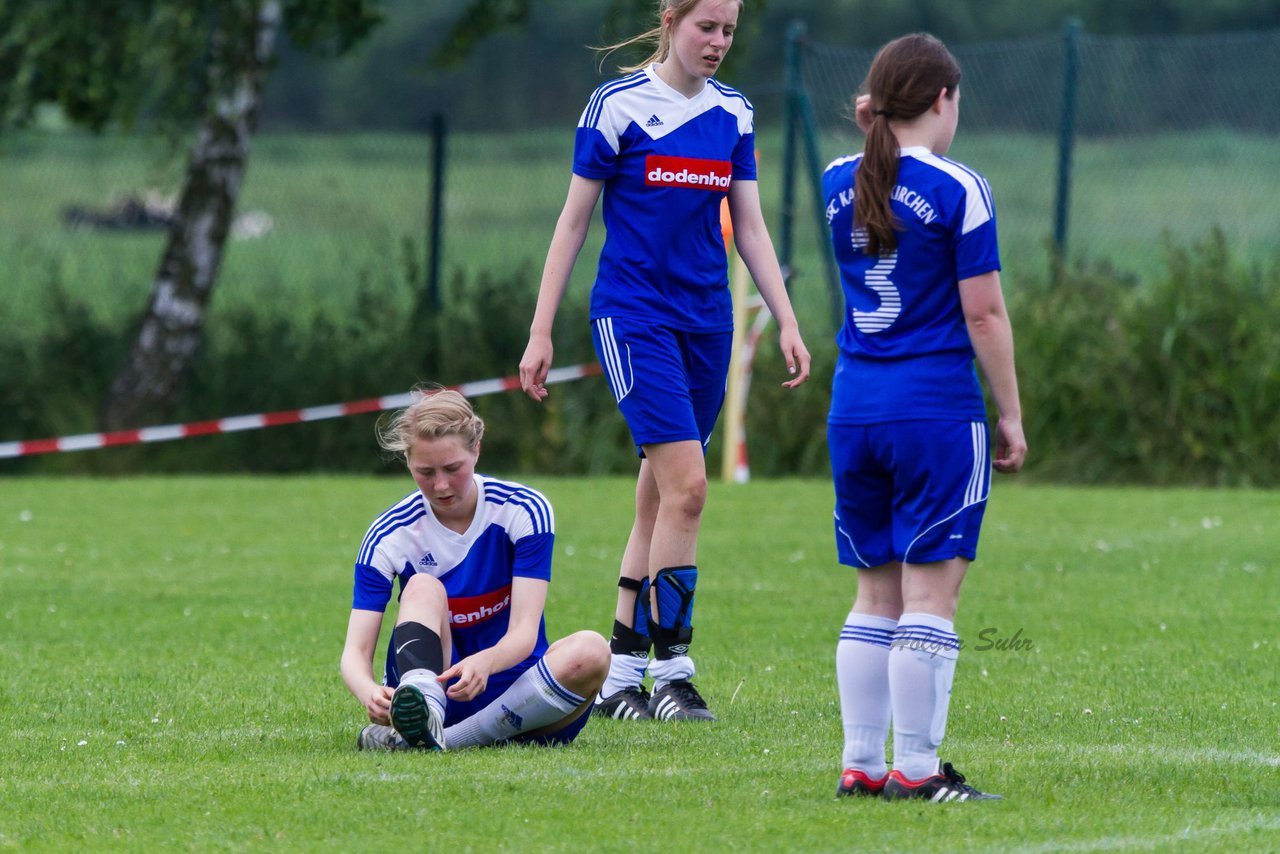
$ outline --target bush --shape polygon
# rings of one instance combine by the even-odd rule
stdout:
[[[1019,282],[1007,289],[1016,342],[1031,476],[1061,482],[1280,486],[1280,335],[1280,266],[1244,265],[1233,258],[1223,235],[1216,230],[1196,246],[1165,245],[1166,272],[1151,281],[1137,281],[1105,266],[1069,269],[1055,282]],[[413,288],[369,277],[361,284],[350,312],[341,317],[268,308],[216,312],[172,420],[182,422],[347,401],[403,392],[423,379],[449,385],[516,373],[536,299],[535,272],[526,267],[509,278],[455,273],[446,285],[443,311],[413,305]],[[97,408],[129,341],[122,330],[110,328],[71,298],[52,275],[45,294],[49,331],[33,343],[0,340],[0,440],[94,432]],[[1,472],[334,471],[373,472],[397,469],[375,446],[373,415],[166,443],[0,461]],[[476,408],[489,424],[482,469],[493,472],[634,473],[636,462],[630,436],[601,377],[556,385],[541,406],[516,392],[476,398]],[[785,370],[772,329],[761,342],[754,367],[747,426],[751,468],[757,476],[815,476],[828,472],[825,425],[836,348],[831,340],[808,340],[814,359],[810,383],[792,392],[780,388]],[[563,305],[555,334],[557,366],[594,361],[584,295]],[[722,431],[716,430],[708,468],[717,472]]]
[[[1280,334],[1274,322],[1280,314],[1280,266],[1245,265],[1234,260],[1221,231],[1215,229],[1203,242],[1187,247],[1165,240],[1166,274],[1146,283],[1132,282],[1106,268],[1071,271],[1057,284],[1030,289],[1011,303],[1026,428],[1031,449],[1029,469],[1046,478],[1073,482],[1274,486],[1280,484],[1280,460],[1274,452],[1280,439]]]

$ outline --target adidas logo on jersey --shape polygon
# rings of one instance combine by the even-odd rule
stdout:
[[[663,124],[662,120],[654,114],[647,121],[645,125],[646,127],[651,128],[656,127],[664,125]]]
[[[430,567],[435,567],[439,565],[432,554],[429,552],[423,556],[419,562],[419,565]]]

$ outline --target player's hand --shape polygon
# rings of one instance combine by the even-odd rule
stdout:
[[[446,695],[451,699],[469,702],[485,690],[492,668],[491,656],[485,650],[463,659],[438,676],[438,681],[443,685],[452,679],[458,680],[446,689]]]
[[[387,686],[375,684],[365,698],[364,703],[370,721],[375,724],[390,725],[389,711],[393,689]]]
[[[873,118],[871,110],[871,98],[869,94],[862,94],[857,97],[855,103],[855,122],[864,135],[869,133]]]
[[[545,381],[553,360],[553,347],[549,336],[531,334],[526,350],[520,362],[519,375],[522,389],[533,401],[540,402],[547,397],[548,391],[545,386]]]
[[[811,357],[804,344],[797,327],[793,325],[781,329],[779,339],[779,345],[787,365],[788,373],[794,376],[792,380],[782,383],[783,387],[791,389],[799,386],[806,382],[810,375]]]
[[[1019,471],[1024,463],[1027,452],[1027,446],[1021,420],[1001,417],[996,426],[996,455],[993,461],[993,466],[998,472],[1011,473]]]

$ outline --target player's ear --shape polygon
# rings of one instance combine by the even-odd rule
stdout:
[[[947,98],[949,94],[948,88],[944,87],[940,90],[940,93],[931,106],[931,110],[939,115],[943,112],[944,102]]]

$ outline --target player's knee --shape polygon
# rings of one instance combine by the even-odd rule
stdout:
[[[608,673],[611,661],[611,653],[608,642],[599,633],[589,630],[582,630],[566,638],[566,646],[563,664],[565,671],[563,676],[566,681],[582,684],[598,682],[602,683]]]
[[[400,608],[402,613],[406,608],[434,610],[443,607],[447,608],[447,594],[443,585],[438,579],[430,575],[420,573],[413,576],[405,585],[400,598]]]
[[[670,495],[663,495],[663,501],[668,502],[689,518],[699,518],[705,505],[707,494],[707,480],[704,472],[690,472],[680,481]]]

